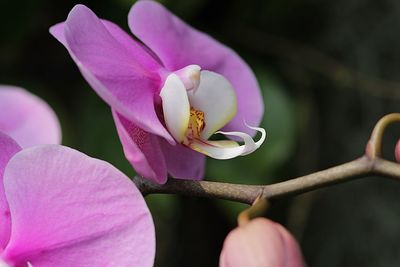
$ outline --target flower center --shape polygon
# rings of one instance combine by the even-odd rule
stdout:
[[[220,74],[205,70],[201,71],[199,66],[194,65],[190,65],[168,75],[160,91],[160,96],[162,100],[162,106],[165,124],[168,130],[178,144],[182,144],[196,151],[217,159],[228,159],[249,154],[256,150],[265,140],[266,134],[264,129],[250,126],[244,123],[250,130],[255,130],[261,133],[261,138],[256,143],[249,134],[242,132],[235,131],[231,132],[224,132],[218,131],[233,119],[237,111],[237,100],[235,91],[230,82]],[[230,140],[222,140],[214,141],[209,139],[214,133],[221,133],[228,136],[232,136],[243,140],[244,144],[241,145],[234,141]]]
[[[186,137],[183,142],[185,144],[189,144],[195,138],[200,138],[200,134],[204,128],[205,126],[205,119],[204,112],[200,110],[196,110],[195,108],[191,107],[190,108],[190,115],[188,127],[186,133]]]

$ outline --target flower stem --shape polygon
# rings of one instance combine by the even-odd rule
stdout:
[[[267,210],[269,206],[269,202],[267,198],[263,197],[258,197],[251,207],[248,208],[241,212],[238,217],[238,226],[242,226],[246,224],[252,219],[258,217],[263,216],[264,214]]]
[[[381,118],[377,123],[374,128],[369,141],[368,142],[366,149],[366,155],[371,158],[380,157],[381,155],[382,143],[383,135],[388,125],[389,125],[396,122],[400,122],[400,113],[391,113]]]
[[[366,156],[364,156],[355,160],[321,171],[286,181],[268,185],[251,185],[224,183],[220,182],[200,181],[169,179],[167,183],[163,185],[154,183],[137,176],[132,179],[143,194],[143,195],[154,194],[176,194],[195,197],[217,198],[251,204],[260,196],[265,198],[272,199],[279,198],[291,195],[295,195],[335,184],[373,175],[378,175],[383,177],[392,178],[400,181],[400,165],[383,159],[378,158],[372,159]]]

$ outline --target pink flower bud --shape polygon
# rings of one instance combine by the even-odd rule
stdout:
[[[240,226],[229,233],[224,243],[220,258],[220,267],[240,267],[244,266],[249,267],[300,267],[304,266],[301,252],[297,243],[288,231],[280,225],[264,218],[256,218],[244,226]]]
[[[395,157],[397,162],[400,162],[400,139],[399,139],[396,145],[395,150]]]

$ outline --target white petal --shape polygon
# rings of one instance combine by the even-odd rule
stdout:
[[[187,92],[182,82],[176,74],[170,74],[167,78],[163,87],[161,90],[160,95],[162,99],[162,103],[164,118],[167,128],[171,134],[178,142],[182,142],[185,136],[186,130],[187,130],[190,116],[190,107]]]
[[[239,145],[233,141],[214,141],[194,140],[189,146],[193,149],[199,152],[216,159],[229,159],[250,154],[260,147],[264,141],[266,137],[266,131],[262,128],[255,127],[251,127],[247,125],[251,129],[259,131],[262,135],[260,139],[256,142],[252,139],[250,135],[242,132],[216,132],[226,135],[239,137],[243,139],[244,143],[243,145]]]
[[[214,133],[225,125],[236,115],[237,109],[237,101],[235,92],[230,82],[221,75],[210,71],[201,71],[200,78],[200,84],[197,90],[193,90],[187,92],[191,106],[198,110],[203,111],[205,115],[205,127],[201,134],[202,139],[206,140]]]

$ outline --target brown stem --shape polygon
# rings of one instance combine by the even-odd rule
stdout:
[[[393,113],[385,116],[380,119],[375,126],[372,133],[366,149],[366,155],[370,157],[371,158],[379,157],[381,156],[381,152],[383,135],[388,125],[389,125],[395,122],[400,122],[400,113]]]
[[[227,183],[204,181],[181,180],[170,178],[166,184],[162,185],[151,182],[141,177],[136,176],[132,179],[143,195],[154,194],[177,194],[187,196],[199,197],[216,198],[230,200],[249,204],[253,203],[256,198],[263,193],[263,186],[259,185],[248,185]]]
[[[283,197],[285,196],[298,194],[326,186],[376,174],[381,176],[400,180],[400,165],[383,159],[377,158],[374,159],[364,156],[353,161],[311,174],[294,179],[270,185],[247,185],[226,183],[205,181],[197,181],[169,179],[167,183],[163,185],[153,183],[140,177],[136,177],[133,179],[138,188],[144,195],[153,194],[176,194],[188,196],[200,197],[217,198],[251,204],[260,196],[270,199]]]
[[[267,198],[262,198],[264,197],[259,196],[250,208],[248,208],[241,212],[238,217],[238,224],[239,226],[243,226],[249,222],[252,219],[256,217],[262,216],[267,210],[269,206],[269,202]]]
[[[282,182],[265,186],[264,189],[263,197],[270,198],[277,198],[284,196],[298,194],[334,184],[340,183],[366,176],[372,174],[373,162],[365,156],[341,165],[300,177]],[[400,168],[398,174],[400,178]]]

